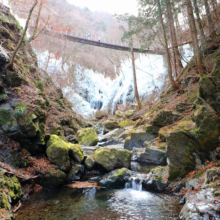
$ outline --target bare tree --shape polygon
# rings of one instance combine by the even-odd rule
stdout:
[[[131,44],[130,49],[131,47],[132,62],[133,72],[134,84],[135,96],[137,103],[139,111],[142,107],[143,107],[141,103],[137,87],[136,71],[135,66],[135,61],[133,47],[133,43],[131,39]]]
[[[5,69],[12,68],[13,68],[13,65],[15,57],[24,39],[26,32],[28,28],[29,22],[33,11],[35,7],[38,3],[38,1],[36,0],[35,1],[32,6],[29,12],[25,27],[18,43],[13,53],[12,54],[9,64],[6,65]]]

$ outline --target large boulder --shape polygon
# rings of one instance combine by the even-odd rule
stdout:
[[[178,177],[184,177],[184,176],[195,168],[195,160],[194,153],[197,152],[198,148],[198,141],[196,138],[195,123],[191,121],[183,121],[172,128],[172,129],[168,130],[168,132],[166,136],[167,148],[167,154],[168,160],[167,160],[169,168],[169,179],[172,180]]]
[[[60,138],[56,135],[51,135],[49,141],[48,140],[46,147],[47,145],[46,153],[48,157],[49,161],[59,166],[59,168],[63,171],[69,171],[71,166],[70,162],[70,158],[79,163],[81,163],[84,159],[83,149],[79,145],[66,142]]]
[[[160,127],[162,127],[173,124],[175,122],[181,119],[183,116],[179,114],[172,111],[164,110],[163,110],[159,112],[152,121],[152,125]]]
[[[109,173],[105,175],[104,176],[100,182],[101,187],[102,186],[114,188],[123,188],[125,184],[126,180],[126,178],[130,177],[132,175],[132,171],[128,170],[130,169],[123,168],[122,169],[118,169],[114,170]]]
[[[70,169],[70,159],[69,155],[70,145],[66,142],[64,141],[56,135],[51,135],[49,141],[48,140],[46,147],[47,145],[46,153],[48,157],[49,161],[59,166],[59,168],[63,171],[69,171]]]
[[[149,141],[154,139],[155,137],[156,139],[156,135],[154,134],[147,133],[144,131],[135,131],[137,132],[132,132],[128,138],[126,138],[124,145],[124,149],[131,150],[132,150],[133,147],[137,148],[139,147],[143,147],[145,141]]]
[[[131,157],[132,155],[130,151],[122,149],[108,148],[104,147],[99,149],[94,152],[93,157],[96,163],[101,166],[107,171],[110,171],[117,168],[121,168],[125,167],[126,168],[130,168],[131,161]]]
[[[92,128],[84,128],[86,129],[82,129],[77,132],[77,135],[75,139],[77,140],[79,144],[86,146],[95,146],[98,142],[98,137],[96,131]]]

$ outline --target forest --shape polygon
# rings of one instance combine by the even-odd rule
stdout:
[[[139,219],[156,219],[160,220],[175,219],[216,220],[220,219],[220,51],[220,2],[215,0],[138,0],[135,14],[112,14],[102,11],[93,11],[86,7],[79,7],[66,0],[3,0],[0,4],[0,150],[0,219],[36,220],[41,219],[49,220],[72,219],[86,220]],[[127,8],[119,3],[117,7]]]

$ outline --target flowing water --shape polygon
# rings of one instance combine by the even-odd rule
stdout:
[[[76,220],[74,219],[85,220],[89,219],[94,220],[129,219],[133,220],[136,219],[140,220],[153,219],[161,220],[172,219],[178,219],[178,215],[180,210],[180,207],[176,198],[169,195],[159,194],[143,191],[139,191],[132,189],[123,189],[117,190],[92,188],[78,189],[63,187],[56,190],[49,190],[51,191],[44,190],[38,194],[33,195],[28,202],[24,203],[21,209],[18,211],[16,219],[23,220]]]
[[[30,199],[22,205],[21,209],[17,212],[16,220],[110,220],[114,219],[123,220],[127,219],[132,220],[146,220],[150,219],[159,220],[177,219],[180,211],[179,199],[173,196],[161,193],[155,193],[144,191],[142,191],[142,178],[149,170],[152,166],[141,165],[136,163],[133,163],[132,167],[138,170],[142,171],[142,173],[138,173],[127,182],[124,189],[111,189],[91,187],[92,188],[72,188],[69,186],[65,186],[61,188],[52,190],[44,190],[37,194],[32,195]],[[97,178],[90,178],[88,183],[95,180]]]

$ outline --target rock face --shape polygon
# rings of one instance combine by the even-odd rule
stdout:
[[[21,197],[22,193],[22,189],[20,184],[16,176],[11,177],[11,178],[4,175],[3,174],[0,168],[0,208],[3,208],[7,210],[11,210],[11,203],[15,201]]]
[[[98,137],[94,129],[92,128],[84,128],[86,129],[82,129],[77,132],[77,135],[75,139],[77,140],[79,144],[86,146],[95,146],[98,142]]]
[[[180,114],[172,112],[173,111],[163,110],[161,111],[160,111],[152,121],[152,125],[162,127],[172,124],[176,121],[180,120],[183,117]]]
[[[133,147],[137,148],[139,147],[143,147],[143,145],[145,141],[149,141],[157,137],[155,136],[157,135],[146,133],[144,131],[142,132],[131,133],[131,136],[126,139],[124,145],[124,149],[131,150],[132,150]]]
[[[196,127],[198,128],[196,133],[199,143],[199,151],[207,152],[210,151],[214,150],[217,146],[218,142],[218,138],[220,134],[219,125],[219,120],[217,117],[213,117],[213,116],[209,110],[204,106],[198,106],[198,107],[193,113],[192,118],[195,123],[196,123]]]
[[[195,129],[195,125],[196,124],[191,121],[184,121],[172,128],[174,129],[169,130],[167,136],[166,135],[167,145],[167,152],[169,171],[169,179],[172,180],[178,177],[184,177],[184,176],[195,168],[195,159],[193,155],[197,150],[198,144],[198,142],[196,138]]]
[[[125,167],[126,168],[130,168],[131,160],[131,156],[132,156],[131,152],[127,150],[121,149],[108,148],[104,147],[99,149],[94,152],[93,157],[96,163],[101,166],[107,171],[110,171],[117,168],[121,168]]]
[[[132,175],[132,171],[128,170],[130,169],[123,168],[121,169],[119,169],[112,171],[104,176],[100,182],[101,187],[102,186],[114,188],[123,188],[125,186],[126,178],[130,177]]]
[[[168,184],[168,168],[167,166],[165,167],[158,167],[154,169],[152,169],[150,173],[148,175],[147,180],[146,178],[143,182],[143,187],[147,190],[159,191],[159,192],[163,191],[167,188]]]
[[[48,157],[49,160],[53,163],[59,166],[59,168],[63,171],[69,171],[70,169],[70,158],[80,163],[83,161],[84,157],[83,151],[81,147],[78,145],[76,145],[69,143],[66,142],[61,139],[56,135],[51,135],[49,141],[47,142],[47,146],[46,153]]]

